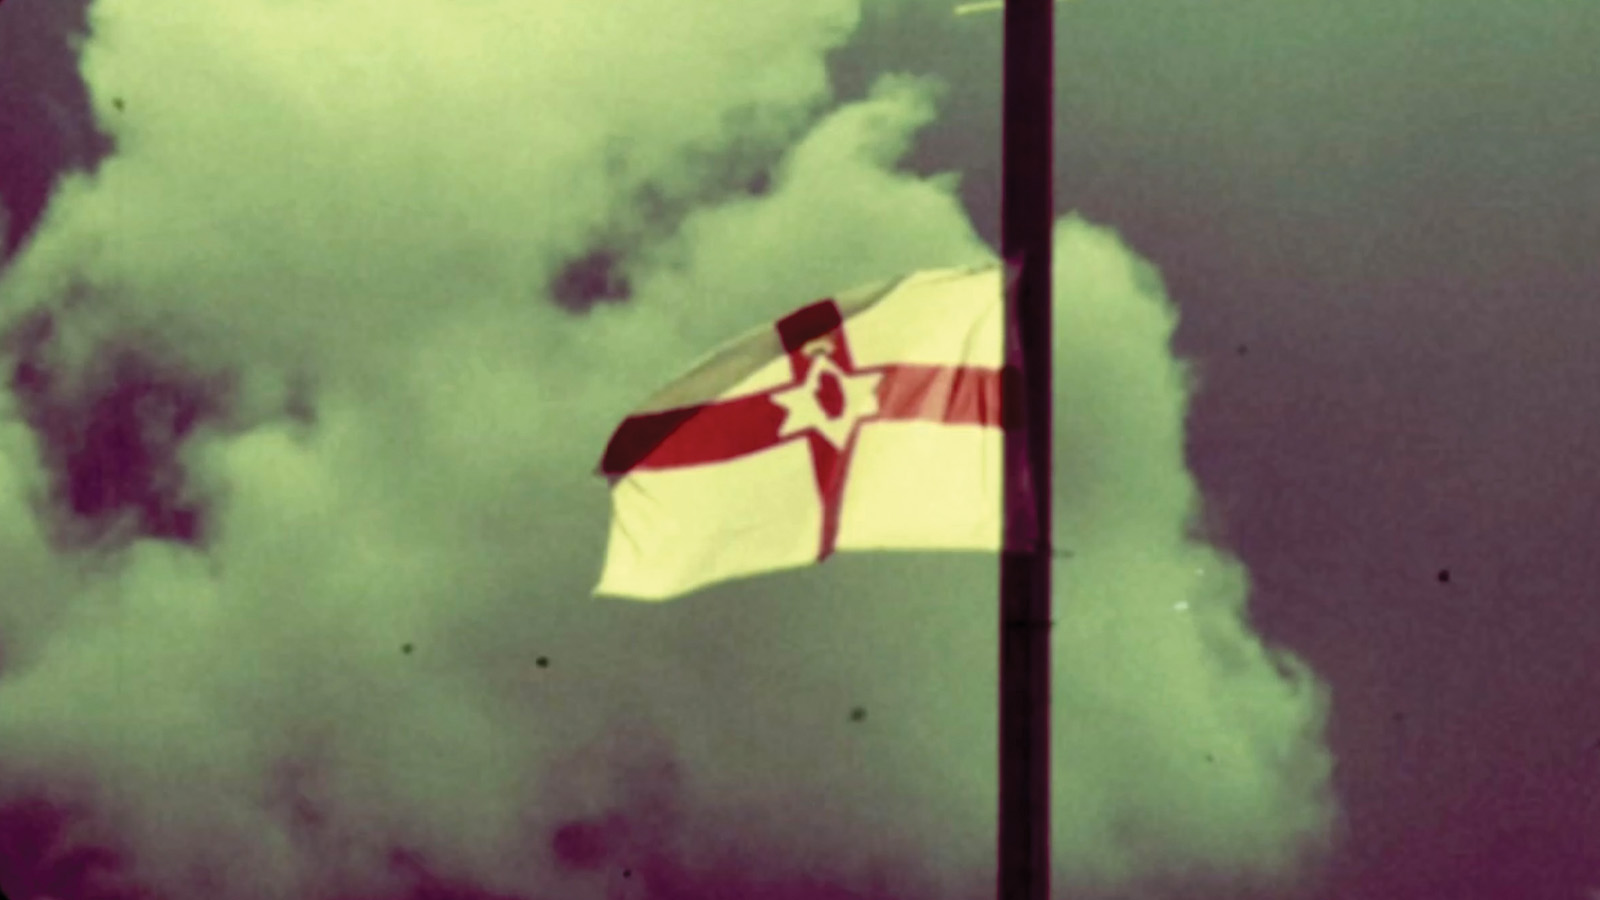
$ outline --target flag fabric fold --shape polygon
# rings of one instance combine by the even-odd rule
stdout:
[[[1000,265],[992,263],[962,268],[926,270],[822,299],[726,344],[652,397],[615,429],[599,466],[611,485],[613,511],[605,563],[595,594],[664,601],[722,581],[819,562],[840,550],[1000,550],[1003,458],[1001,392],[1006,315]]]

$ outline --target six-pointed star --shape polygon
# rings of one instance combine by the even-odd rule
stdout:
[[[879,413],[878,387],[883,375],[878,372],[846,373],[829,356],[818,353],[801,383],[769,394],[771,400],[785,410],[785,418],[779,429],[780,440],[812,428],[837,449],[844,450],[858,422]]]

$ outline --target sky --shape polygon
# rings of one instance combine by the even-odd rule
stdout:
[[[7,229],[0,330],[9,386],[0,411],[0,883],[12,897],[429,900],[528,898],[977,898],[993,891],[996,566],[965,554],[842,555],[811,569],[731,583],[661,606],[592,598],[610,507],[594,467],[610,430],[634,405],[719,342],[829,293],[915,269],[982,262],[998,245],[1000,18],[929,0],[506,2],[13,0],[0,9],[0,192]],[[1068,0],[1058,8],[1055,292],[1057,533],[1054,737],[1055,896],[1104,899],[1460,900],[1578,898],[1600,883],[1600,714],[1596,705],[1592,466],[1600,440],[1588,335],[1600,333],[1600,8],[1581,2]]]

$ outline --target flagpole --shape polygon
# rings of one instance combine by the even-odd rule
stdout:
[[[1002,256],[1010,266],[1020,265],[1006,337],[1007,388],[1020,387],[1021,428],[1004,429],[1005,534],[1000,581],[998,900],[1050,900],[1050,706],[1052,379],[1052,248],[1053,0],[1006,0],[1004,7],[1001,227]]]

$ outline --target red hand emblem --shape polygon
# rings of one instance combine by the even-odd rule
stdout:
[[[837,419],[844,410],[845,400],[843,391],[838,378],[832,371],[825,371],[820,375],[815,396],[820,408],[829,419]]]

